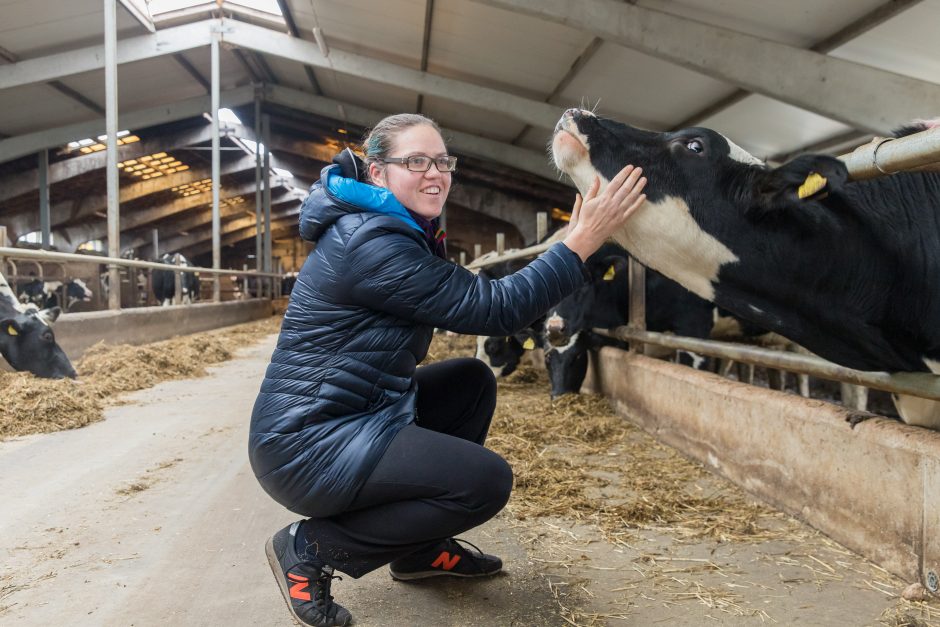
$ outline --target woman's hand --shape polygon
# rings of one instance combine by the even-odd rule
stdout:
[[[645,202],[646,196],[641,193],[648,180],[642,176],[642,169],[628,165],[611,180],[604,192],[598,195],[600,180],[596,177],[583,200],[579,194],[575,202],[564,243],[584,261],[592,254]]]

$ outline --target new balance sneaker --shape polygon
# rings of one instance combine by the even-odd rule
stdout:
[[[500,571],[503,564],[498,557],[484,553],[476,546],[464,540],[449,538],[441,542],[430,549],[409,555],[394,561],[390,565],[390,575],[397,580],[411,580],[444,575],[463,577],[480,577],[492,575]],[[474,550],[466,548],[457,542],[462,542]]]
[[[299,624],[317,627],[329,627],[347,625],[351,620],[351,613],[333,601],[330,591],[332,579],[342,577],[334,576],[332,567],[325,565],[318,567],[298,556],[295,549],[295,535],[299,523],[294,523],[278,532],[266,542],[265,551],[271,568],[291,612]]]

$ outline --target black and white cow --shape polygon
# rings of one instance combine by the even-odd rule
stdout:
[[[0,353],[9,364],[17,371],[28,371],[39,377],[46,378],[76,378],[76,373],[65,353],[56,342],[51,326],[62,312],[58,307],[40,310],[33,304],[24,305],[18,302],[15,295],[4,277],[0,273]]]
[[[629,256],[621,246],[607,242],[587,260],[586,265],[592,280],[549,311],[546,317],[544,352],[553,398],[566,393],[578,393],[582,384],[588,367],[588,350],[611,342],[592,333],[593,327],[610,329],[627,324],[629,308],[628,273]],[[651,331],[670,332],[689,337],[707,338],[712,328],[715,306],[653,270],[646,272],[646,328]],[[678,362],[688,366],[702,368],[707,362],[701,356],[685,351],[678,351]]]
[[[537,320],[527,328],[511,336],[478,336],[476,358],[485,362],[493,372],[496,377],[507,376],[517,369],[526,352],[540,347],[542,327],[544,321],[544,317]],[[491,280],[502,278],[525,267],[532,260],[528,259],[519,259],[501,262],[481,269],[479,275]]]
[[[845,165],[838,158],[806,154],[776,168],[769,167],[714,130],[695,127],[667,133],[644,131],[577,109],[567,110],[556,126],[552,147],[555,164],[571,177],[583,194],[597,176],[604,186],[625,164],[641,166],[649,182],[645,190],[647,202],[614,237],[634,256],[704,298],[765,329],[779,333],[832,362],[860,370],[898,372],[940,372],[940,172],[910,172],[864,181],[849,181]],[[940,429],[940,403],[900,395],[895,399],[901,417],[908,423]],[[904,130],[922,130],[936,121]]]
[[[45,281],[36,278],[19,286],[19,301],[24,304],[31,303],[42,309],[61,306],[64,311],[68,311],[76,302],[87,302],[92,299],[93,293],[81,279],[74,278],[64,283],[65,301],[64,305],[59,304],[59,290],[63,288],[63,281]]]
[[[176,293],[175,272],[171,270],[154,270],[152,274],[152,288],[157,301],[166,306],[172,305]],[[193,272],[182,272],[181,277],[181,299],[183,304],[190,304],[198,298],[199,288],[199,279]],[[176,265],[176,259],[179,258],[179,266],[190,267],[190,263],[182,254],[163,254],[158,261],[165,264]]]

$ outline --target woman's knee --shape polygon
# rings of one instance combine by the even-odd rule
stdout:
[[[491,451],[487,451],[488,455],[486,461],[474,467],[474,479],[471,491],[472,509],[480,515],[481,521],[489,519],[505,507],[509,499],[513,484],[513,476],[511,467],[503,458]]]

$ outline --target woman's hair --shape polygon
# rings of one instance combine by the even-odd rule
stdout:
[[[432,127],[441,135],[441,130],[434,120],[419,114],[404,113],[388,116],[377,123],[366,135],[362,143],[362,150],[365,156],[365,163],[375,162],[390,155],[394,138],[401,132],[413,126],[424,124]]]

